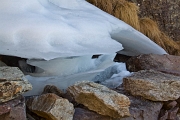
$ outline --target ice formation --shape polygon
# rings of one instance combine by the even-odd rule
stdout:
[[[27,76],[34,88],[31,94],[36,94],[42,90],[41,87],[47,84],[53,84],[57,85],[61,88],[65,88],[76,81],[83,80],[96,80],[101,78],[108,79],[103,83],[105,84],[117,77],[122,78],[123,75],[128,75],[129,73],[124,69],[118,73],[116,70],[120,68],[118,67],[107,68],[114,64],[113,59],[115,53],[117,52],[128,55],[135,55],[144,53],[167,54],[164,50],[141,33],[137,31],[127,24],[120,20],[102,11],[84,0],[2,0],[0,6],[0,54],[7,55],[16,56],[29,59],[26,63],[37,66],[36,73]],[[111,75],[107,77],[104,77],[103,72],[105,75],[109,69],[109,72],[115,70],[116,76]],[[105,54],[97,59],[90,59],[93,54]]]

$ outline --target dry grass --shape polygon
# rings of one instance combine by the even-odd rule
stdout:
[[[159,45],[165,49],[165,47],[164,43],[161,38],[161,31],[159,29],[157,23],[152,20],[148,18],[142,18],[139,20],[140,24],[140,32],[141,32],[152,40]]]
[[[140,21],[140,30],[141,32],[152,40],[167,51],[169,54],[176,55],[180,55],[180,48],[176,42],[171,39],[164,33],[160,31],[157,24],[152,20],[148,18],[141,18]]]
[[[170,54],[175,55],[179,55],[180,57],[180,42],[176,42],[169,38],[169,37],[159,30],[157,23],[152,20],[148,18],[143,18],[139,19],[138,14],[138,10],[139,10],[138,6],[134,3],[129,2],[125,0],[87,0],[87,1],[96,6],[102,10],[120,19],[133,27],[137,30],[138,30],[155,42],[157,44],[163,48]]]
[[[139,11],[138,5],[137,7],[135,3],[126,2],[128,1],[124,2],[118,1],[116,6],[114,10],[114,14],[111,14],[125,22],[133,27],[137,30],[140,30],[139,20],[138,15],[138,9]]]
[[[138,12],[139,8],[138,7],[135,3],[131,3],[124,0],[87,0],[87,1],[96,6],[102,10],[120,19],[133,27],[138,30],[140,29],[139,24],[138,16]]]

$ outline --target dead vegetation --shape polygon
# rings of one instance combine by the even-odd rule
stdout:
[[[148,18],[139,18],[138,15],[138,6],[134,3],[129,2],[125,0],[87,0],[87,1],[96,6],[102,10],[120,19],[133,27],[137,30],[138,30],[155,42],[157,44],[166,50],[169,54],[174,55],[179,55],[180,57],[180,42],[175,42],[159,29],[157,23],[152,20]]]

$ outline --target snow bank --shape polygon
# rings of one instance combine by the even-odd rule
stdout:
[[[142,34],[135,30],[131,27],[125,23],[104,12],[92,5],[88,3],[84,0],[17,0],[5,0],[1,1],[0,8],[0,48],[1,46],[0,54],[16,56],[32,59],[32,58],[48,60],[61,57],[78,56],[98,54],[111,54],[123,49],[122,45],[119,43],[122,43],[125,49],[129,51],[125,53],[131,53],[135,51],[138,53],[148,53],[165,54],[166,52]]]

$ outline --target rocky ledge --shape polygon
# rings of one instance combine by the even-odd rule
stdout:
[[[22,94],[25,92],[32,89],[32,86],[24,76],[24,75],[18,68],[14,67],[9,67],[2,63],[0,65],[4,66],[0,68],[0,119],[5,120],[75,120],[180,120],[180,78],[179,57],[170,55],[156,55],[150,54],[148,55],[142,55],[124,59],[126,63],[128,69],[133,72],[130,76],[123,78],[123,83],[118,87],[114,89],[107,88],[107,87],[96,83],[87,81],[79,82],[71,86],[64,92],[55,86],[47,85],[41,95],[35,96],[26,97],[26,101]]]

